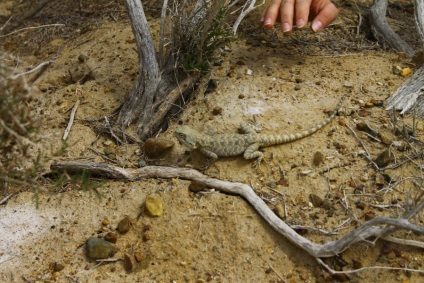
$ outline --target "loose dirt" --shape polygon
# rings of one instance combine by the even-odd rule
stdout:
[[[392,119],[381,104],[407,79],[393,73],[392,66],[410,67],[410,60],[369,40],[358,25],[360,14],[370,1],[335,1],[342,12],[336,22],[319,34],[300,29],[285,37],[279,30],[265,31],[257,24],[260,11],[253,12],[243,22],[237,39],[229,46],[217,51],[217,60],[208,76],[202,80],[196,92],[183,110],[158,137],[176,142],[173,149],[155,160],[143,156],[142,145],[115,146],[112,139],[95,131],[88,121],[112,115],[134,85],[138,71],[134,39],[124,5],[108,1],[88,1],[81,10],[73,1],[58,1],[50,4],[23,25],[28,26],[61,23],[66,25],[29,30],[0,38],[3,50],[19,57],[19,69],[31,68],[44,61],[55,61],[34,84],[36,115],[45,119],[41,132],[46,138],[45,149],[52,152],[61,148],[63,132],[69,119],[69,111],[79,98],[81,103],[63,155],[57,158],[69,160],[107,162],[95,152],[103,154],[107,147],[113,147],[112,155],[122,167],[137,167],[141,158],[149,164],[201,168],[207,160],[197,151],[190,152],[173,137],[173,131],[178,124],[184,124],[208,134],[235,132],[241,123],[259,123],[264,133],[291,133],[306,130],[323,120],[342,97],[346,97],[339,114],[329,125],[313,135],[293,143],[264,148],[264,162],[257,168],[241,157],[221,158],[203,173],[221,179],[249,184],[288,224],[305,226],[298,232],[318,244],[339,238],[370,218],[377,216],[398,217],[412,204],[419,190],[410,177],[422,176],[422,159],[413,160],[380,175],[366,157],[367,153],[373,159],[390,147],[397,159],[388,165],[403,161],[420,148],[418,144],[393,133]],[[325,282],[349,280],[353,282],[418,282],[423,280],[419,273],[378,269],[332,278],[314,259],[271,229],[243,199],[211,190],[204,193],[194,193],[188,190],[189,182],[180,180],[144,180],[133,182],[98,180],[100,187],[78,176],[58,185],[40,185],[39,193],[25,191],[16,194],[0,208],[0,282]],[[372,266],[404,267],[423,270],[422,249],[376,240],[355,245],[338,257],[327,261],[330,266],[344,270]],[[118,252],[113,258],[122,258],[125,252],[141,252],[145,265],[135,272],[127,272],[121,261],[99,264],[85,257],[84,243],[91,236],[102,236],[114,229],[126,215],[132,220],[128,233],[118,235]],[[415,47],[419,45],[409,3],[400,1],[389,7],[389,22]],[[147,195],[157,195],[163,199],[164,213],[159,217],[148,217],[143,211],[143,203]],[[7,1],[0,4],[2,26],[10,16],[31,8],[29,3]],[[145,6],[153,31],[158,30],[160,5],[150,0]],[[357,128],[359,122],[366,123],[381,135],[371,137]],[[396,237],[422,241],[422,237],[400,230]],[[416,137],[422,141],[424,123],[418,120]],[[218,84],[213,92],[203,93],[210,79]],[[338,234],[328,236],[306,228],[313,227]],[[404,116],[398,124],[412,125],[412,117]],[[422,212],[413,222],[422,226]],[[63,269],[55,268],[55,263],[63,265]]]

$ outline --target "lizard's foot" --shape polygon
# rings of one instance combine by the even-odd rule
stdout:
[[[254,168],[259,169],[261,163],[263,159],[263,157],[261,156],[257,158],[253,163]]]

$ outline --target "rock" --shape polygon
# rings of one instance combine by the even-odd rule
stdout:
[[[117,252],[117,248],[111,243],[102,239],[96,237],[92,237],[87,240],[86,245],[86,256],[92,259],[104,259],[108,258],[113,255]]]
[[[380,168],[385,167],[390,164],[394,160],[394,156],[390,149],[387,149],[379,154],[375,160],[375,162]]]
[[[123,261],[125,269],[129,272],[131,272],[135,270],[137,266],[137,262],[133,254],[129,253],[125,253],[124,256]]]
[[[215,107],[212,112],[213,115],[218,116],[216,115],[221,115],[223,111],[222,107]]]
[[[63,264],[56,262],[54,262],[50,264],[50,266],[54,273],[55,272],[59,272],[63,270],[65,266]]]
[[[151,138],[147,139],[144,145],[144,150],[148,157],[155,158],[159,157],[161,155],[168,150],[174,146],[175,142],[170,140],[163,139],[157,138]]]
[[[204,93],[205,94],[207,94],[215,91],[216,90],[218,85],[217,86],[217,81],[214,79],[210,79],[208,82],[206,89]]]
[[[380,186],[384,185],[385,184],[385,180],[384,176],[380,173],[376,173],[375,179],[375,183]]]
[[[312,204],[316,207],[321,207],[323,203],[323,202],[322,198],[315,194],[310,194],[309,197]]]
[[[110,221],[106,218],[104,218],[102,222],[102,225],[105,226],[106,226],[110,224]]]
[[[143,258],[143,257],[142,253],[138,252],[137,251],[134,255],[134,257],[137,262],[141,262]]]
[[[147,196],[145,202],[145,204],[144,209],[146,214],[150,216],[155,217],[159,216],[163,214],[163,204],[162,199],[158,196]]]
[[[188,188],[190,189],[188,190],[195,193],[205,190],[207,187],[206,186],[197,182],[191,182]]]
[[[319,164],[324,163],[325,157],[323,153],[319,151],[315,152],[315,153],[313,157],[313,164],[316,166],[321,165]]]
[[[378,135],[380,139],[382,142],[383,143],[387,145],[391,145],[392,144],[392,140],[391,136],[387,133],[379,133]]]
[[[117,234],[112,232],[108,232],[104,237],[105,240],[114,244],[117,242]]]
[[[108,158],[112,159],[116,159],[116,145],[112,143],[113,144],[111,144],[104,148],[104,153]]]
[[[275,214],[281,219],[285,219],[286,218],[284,205],[282,203],[278,203],[275,207],[274,210]]]
[[[120,233],[123,234],[128,232],[131,224],[131,222],[128,216],[127,216],[121,220],[118,224],[118,226],[117,228]]]

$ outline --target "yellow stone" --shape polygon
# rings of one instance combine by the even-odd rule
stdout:
[[[158,196],[147,196],[145,202],[145,213],[150,216],[155,217],[159,216],[163,214],[163,203],[162,199]]]
[[[408,67],[404,68],[403,68],[401,72],[401,76],[404,77],[406,77],[412,74],[412,69]]]

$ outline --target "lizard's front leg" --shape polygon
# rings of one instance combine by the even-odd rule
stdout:
[[[260,146],[260,144],[256,143],[253,144],[249,145],[244,152],[243,157],[248,160],[257,158],[256,159],[255,164],[255,166],[259,166],[259,165],[263,158],[263,154],[262,152],[258,150]]]
[[[207,169],[212,163],[218,159],[218,155],[215,153],[211,151],[201,148],[200,151],[203,154],[208,157],[208,161],[204,167],[201,169]]]

